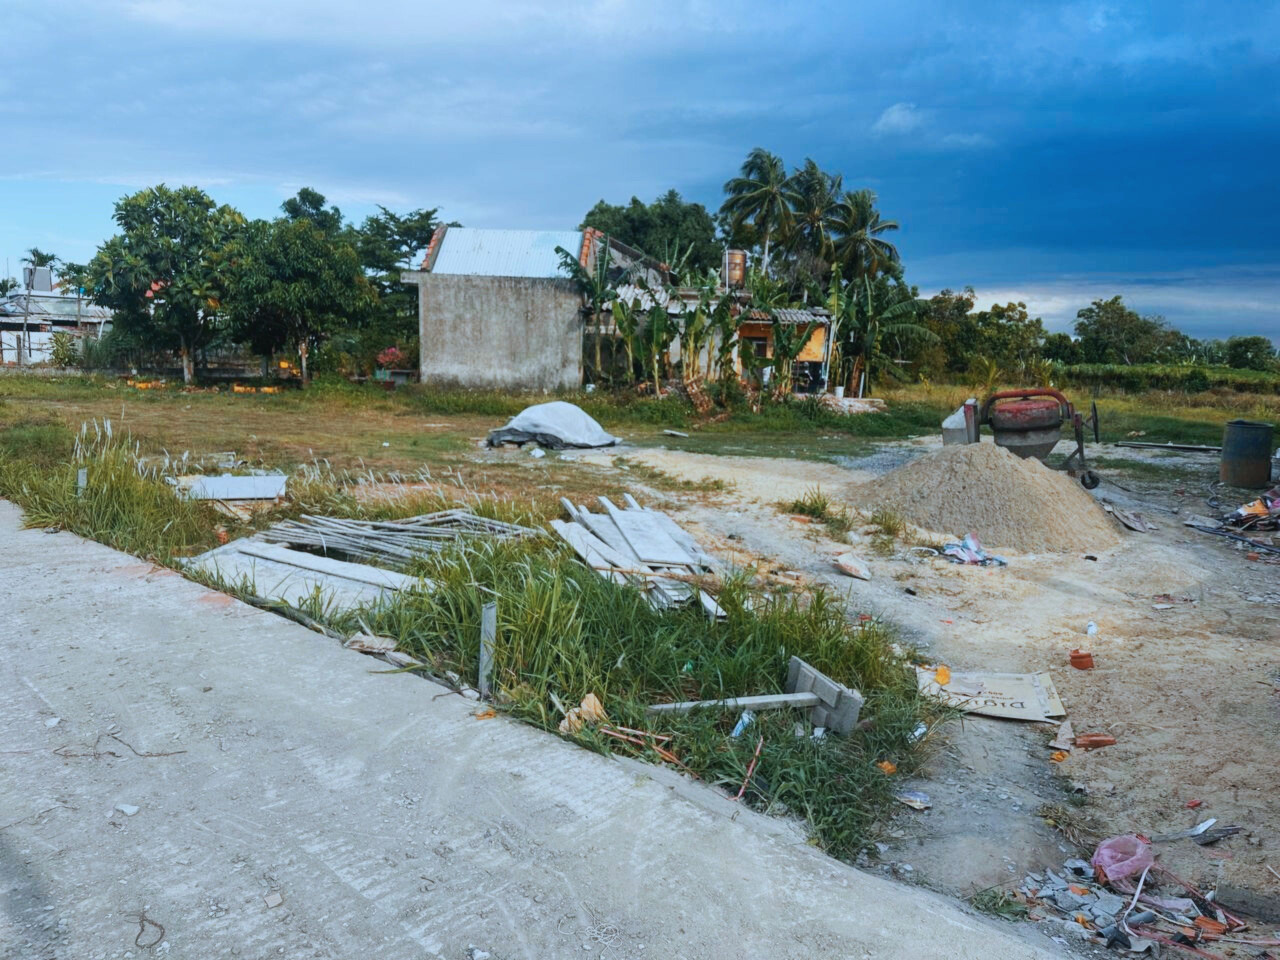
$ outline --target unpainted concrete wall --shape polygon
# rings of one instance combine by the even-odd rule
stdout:
[[[582,335],[581,298],[571,281],[551,278],[515,278],[414,273],[404,277],[419,283],[422,382],[438,385],[477,388],[549,390],[580,387],[582,380]]]

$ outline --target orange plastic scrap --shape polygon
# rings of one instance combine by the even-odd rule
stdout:
[[[1205,916],[1200,916],[1194,919],[1195,926],[1199,928],[1207,935],[1216,937],[1225,934],[1228,928],[1225,924],[1215,919]]]
[[[891,776],[897,772],[896,764],[888,760],[882,760],[875,765],[886,775]]]
[[[949,668],[945,665],[940,665],[937,669],[935,675],[935,680],[939,686],[943,686],[950,682],[951,678],[951,674]]]
[[[1084,897],[1089,895],[1092,892],[1087,888],[1076,885],[1069,885],[1068,889],[1075,895]]]
[[[1049,760],[1054,763],[1061,763],[1068,759],[1069,755],[1067,751],[1060,750],[1052,753]]]
[[[1093,749],[1113,745],[1117,742],[1116,738],[1112,736],[1103,734],[1084,734],[1076,737],[1074,742],[1076,747],[1087,749]]]

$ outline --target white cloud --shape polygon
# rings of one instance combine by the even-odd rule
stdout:
[[[921,129],[927,123],[927,114],[912,103],[900,102],[886,108],[872,126],[871,131],[878,136],[889,136],[907,134]]]

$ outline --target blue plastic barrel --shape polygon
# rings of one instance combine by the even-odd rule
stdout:
[[[1238,419],[1229,421],[1225,425],[1220,464],[1220,478],[1223,483],[1239,488],[1264,488],[1270,485],[1273,425],[1269,423]]]

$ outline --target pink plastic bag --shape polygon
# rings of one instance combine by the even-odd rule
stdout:
[[[1140,874],[1155,863],[1150,845],[1133,835],[1122,835],[1105,840],[1097,848],[1091,860],[1092,865],[1110,881],[1120,881]]]

